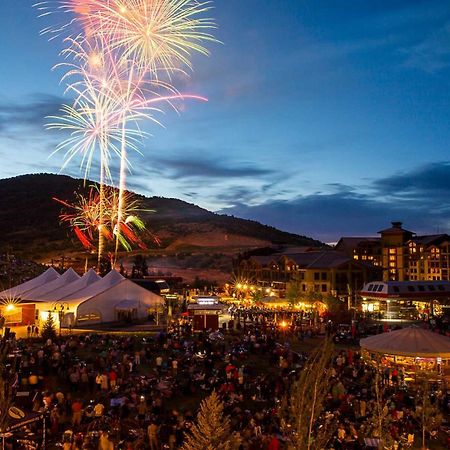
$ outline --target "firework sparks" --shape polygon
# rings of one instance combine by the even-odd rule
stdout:
[[[67,48],[62,52],[65,62],[57,66],[69,66],[61,81],[69,83],[65,91],[76,97],[72,105],[63,105],[60,117],[52,117],[46,128],[67,132],[69,136],[59,144],[53,153],[64,152],[63,170],[76,156],[81,156],[81,166],[86,180],[96,153],[100,154],[100,182],[97,227],[99,231],[98,259],[100,264],[107,228],[116,236],[116,254],[119,243],[125,248],[137,243],[135,231],[144,229],[143,223],[135,216],[127,213],[126,174],[130,167],[128,156],[130,150],[139,151],[139,145],[145,136],[140,127],[140,122],[149,121],[161,125],[155,116],[162,111],[156,106],[162,102],[177,110],[174,101],[188,99],[207,100],[199,96],[181,94],[172,86],[171,77],[174,72],[192,69],[190,58],[193,53],[210,54],[204,42],[218,41],[208,32],[215,27],[214,21],[203,16],[212,9],[210,1],[184,0],[61,0],[57,2],[42,2],[35,5],[41,17],[60,11],[71,17],[62,26],[45,28],[42,33],[51,33],[51,38],[64,35]],[[105,182],[113,182],[109,164],[113,156],[120,158],[119,191],[116,203],[115,226],[108,228],[106,214],[108,200],[105,194]],[[73,230],[83,244],[88,247],[93,242],[78,225]],[[161,74],[166,74],[169,82],[162,80]]]
[[[202,2],[195,0],[66,0],[58,3],[57,8],[50,2],[43,2],[35,5],[43,17],[55,11],[62,11],[70,14],[73,19],[61,27],[43,29],[44,33],[51,32],[59,34],[70,31],[74,22],[80,23],[86,37],[106,36],[113,48],[119,51],[126,59],[130,59],[140,66],[151,72],[152,76],[157,78],[159,73],[163,71],[170,74],[185,67],[192,69],[190,58],[194,52],[209,56],[209,51],[202,42],[218,42],[208,31],[217,27],[213,19],[202,16],[212,9],[211,1]]]
[[[97,249],[95,243],[98,235],[102,234],[108,242],[112,242],[119,232],[117,228],[117,216],[118,194],[117,189],[108,186],[104,186],[104,199],[101,200],[100,187],[91,186],[88,196],[78,193],[74,202],[68,202],[57,198],[53,198],[65,208],[60,215],[60,221],[69,225],[76,237],[87,251],[93,252]],[[137,214],[152,211],[142,209],[139,202],[132,193],[126,192],[124,219],[121,226],[119,243],[127,251],[131,251],[135,246],[146,250],[146,246],[139,234],[150,234],[146,229],[145,223]],[[159,242],[157,238],[151,235],[155,243]],[[104,202],[103,208],[99,205]]]

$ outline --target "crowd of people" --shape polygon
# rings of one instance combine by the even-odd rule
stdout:
[[[225,331],[192,333],[188,324],[151,336],[100,334],[75,334],[43,342],[32,337],[18,341],[21,354],[18,363],[17,389],[33,392],[31,410],[46,417],[47,449],[60,445],[64,450],[87,449],[177,449],[182,447],[185,435],[195,420],[200,400],[214,391],[218,393],[230,418],[233,432],[240,437],[242,450],[275,450],[284,448],[286,439],[279,418],[280,405],[307,360],[308,354],[297,350],[301,340],[309,339],[320,331],[312,321],[310,328],[299,323],[297,317],[276,317],[250,312],[240,328]],[[411,445],[411,441],[419,438],[421,398],[406,386],[399,370],[383,371],[378,387],[373,367],[365,362],[357,349],[335,350],[332,363],[329,394],[324,403],[323,421],[332,418],[334,428],[328,449],[359,449],[378,444],[380,437],[379,410],[382,409],[383,433],[388,433],[389,448]],[[444,440],[441,426],[449,410],[450,396],[441,384],[433,387],[432,404],[438,412],[435,427],[427,426],[427,438]],[[11,438],[9,448],[18,448]],[[41,423],[36,421],[34,425],[37,433]],[[280,327],[280,320],[289,322]]]

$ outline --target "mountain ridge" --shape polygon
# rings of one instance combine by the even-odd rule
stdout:
[[[82,251],[81,246],[70,238],[68,227],[58,223],[61,206],[51,198],[55,197],[69,202],[74,199],[76,192],[86,192],[89,186],[97,183],[62,175],[42,173],[17,176],[0,180],[0,249],[12,252],[37,260],[42,254],[67,252],[73,250]],[[280,230],[254,221],[212,212],[197,205],[178,199],[158,196],[148,197],[136,192],[136,196],[142,204],[142,208],[155,210],[155,213],[143,212],[141,217],[147,222],[149,230],[161,239],[160,249],[175,251],[184,247],[200,248],[215,247],[258,247],[266,245],[298,245],[318,247],[324,244],[313,239]]]

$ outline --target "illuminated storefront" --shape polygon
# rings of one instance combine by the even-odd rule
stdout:
[[[450,281],[406,281],[402,282],[394,281],[383,282],[379,281],[366,284],[360,292],[362,298],[361,307],[363,313],[368,316],[383,320],[388,320],[409,321],[413,320],[426,319],[433,315],[441,315],[446,306],[450,306]]]

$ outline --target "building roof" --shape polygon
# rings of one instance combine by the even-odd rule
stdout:
[[[443,242],[450,240],[450,236],[446,234],[435,234],[437,235],[432,235],[416,236],[411,239],[413,242],[427,246],[432,245],[438,245]]]
[[[38,276],[19,285],[6,290],[0,292],[0,298],[15,298],[23,296],[24,294],[45,284],[51,282],[61,276],[53,267],[51,267]]]
[[[438,357],[450,359],[450,338],[421,328],[412,326],[403,329],[377,335],[366,338],[360,340],[360,347],[371,352],[392,355],[416,357]]]
[[[381,281],[376,281],[365,284],[360,293],[361,297],[380,299],[399,298],[423,298],[450,297],[450,281]]]
[[[291,246],[293,247],[288,247],[284,249],[277,253],[284,255],[289,254],[303,253],[313,251],[317,251],[318,249],[317,247],[305,246]]]
[[[360,266],[364,265],[350,257],[344,252],[332,250],[323,250],[319,251],[311,251],[289,254],[276,254],[269,256],[253,256],[249,259],[255,260],[262,266],[266,266],[272,262],[278,263],[283,258],[291,260],[301,269],[326,269],[337,268],[345,264],[351,263]],[[373,268],[373,265],[367,264],[366,267]]]
[[[363,243],[381,243],[381,237],[341,237],[335,246],[335,250],[339,251],[343,251],[349,254],[352,254],[354,249]]]
[[[378,234],[409,234],[414,237],[415,233],[402,228],[402,222],[392,222],[392,227],[379,231],[378,230]]]
[[[258,255],[252,256],[248,259],[251,261],[254,261],[258,263],[262,266],[265,266],[272,262],[276,262],[280,258],[281,254],[273,254],[271,255]]]
[[[316,259],[311,262],[307,267],[309,269],[321,269],[336,268],[341,266],[350,262],[354,262],[354,260],[342,252],[332,251],[324,251],[319,254]]]

